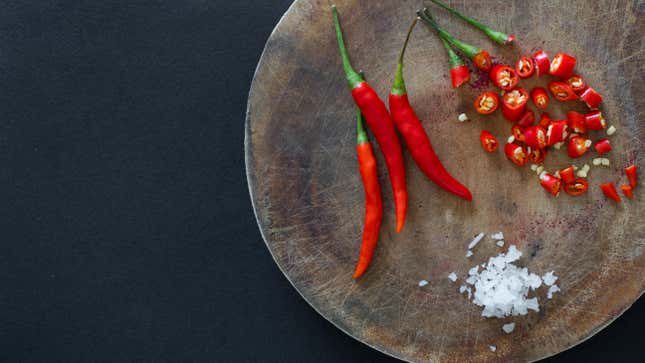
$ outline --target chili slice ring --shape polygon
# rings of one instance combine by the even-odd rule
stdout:
[[[485,115],[493,113],[498,107],[499,103],[499,98],[497,94],[493,92],[485,92],[478,96],[474,103],[474,107],[478,113]]]
[[[518,61],[516,65],[516,71],[519,77],[522,78],[528,78],[532,76],[534,74],[535,70],[535,66],[533,61],[530,57],[522,56]]]
[[[563,102],[568,101],[573,101],[577,99],[577,96],[570,86],[566,83],[562,82],[550,82],[548,85],[549,90],[554,97],[559,101]]]
[[[506,91],[512,90],[517,84],[519,80],[517,72],[512,68],[508,66],[499,64],[494,66],[490,72],[490,77],[493,83],[498,87]]]

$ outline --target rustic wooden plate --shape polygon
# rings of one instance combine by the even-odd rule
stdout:
[[[470,104],[482,87],[465,86],[454,92],[449,86],[447,58],[437,37],[421,24],[414,32],[406,59],[405,75],[411,100],[446,167],[472,190],[475,202],[469,204],[442,191],[426,179],[406,155],[411,204],[406,227],[399,236],[394,231],[392,199],[383,161],[378,151],[386,214],[379,245],[369,272],[358,282],[351,279],[359,248],[363,214],[363,193],[356,166],[354,109],[341,69],[327,0],[298,0],[291,6],[271,36],[256,71],[248,102],[245,151],[249,186],[260,229],[277,264],[298,291],[320,314],[350,335],[372,347],[402,360],[442,362],[532,361],[557,353],[590,337],[626,310],[645,290],[644,194],[637,188],[635,199],[616,205],[603,198],[597,185],[607,181],[624,182],[622,167],[635,162],[643,171],[644,105],[644,8],[633,1],[488,1],[456,2],[456,6],[504,31],[518,35],[517,46],[504,49],[436,6],[431,8],[441,24],[467,42],[489,49],[501,61],[510,62],[541,47],[551,54],[564,50],[580,59],[578,70],[605,98],[602,111],[618,131],[612,138],[611,167],[591,169],[589,193],[582,197],[548,197],[540,187],[533,171],[513,167],[500,152],[488,156],[478,145],[479,132],[485,127],[504,141],[511,126],[498,114],[486,118],[475,115]],[[465,257],[467,242],[480,231],[490,233],[500,230],[525,254],[519,262],[538,274],[555,269],[562,292],[549,301],[539,290],[540,312],[504,320],[480,318],[480,310],[458,293],[459,281],[453,285],[446,277],[453,270],[462,278],[468,268],[501,251],[489,238],[480,243],[471,259]],[[350,55],[356,68],[363,69],[377,92],[386,97],[392,84],[396,58],[406,29],[421,1],[337,1]],[[553,151],[546,162],[547,171],[569,163],[563,151]],[[553,102],[548,110],[554,118],[564,117],[562,106]],[[501,332],[502,323],[516,321],[516,331],[509,335]],[[467,112],[473,121],[457,123],[457,114]],[[416,284],[423,278],[431,283],[422,288]],[[575,163],[590,163],[591,154]],[[530,88],[537,80],[523,83]]]

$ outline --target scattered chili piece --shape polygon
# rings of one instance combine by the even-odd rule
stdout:
[[[522,166],[526,165],[528,161],[526,149],[520,145],[515,143],[507,143],[504,148],[504,152],[508,159],[512,161],[516,166]]]
[[[588,150],[591,145],[591,140],[580,136],[575,136],[569,139],[568,149],[568,153],[569,157],[574,158],[578,158],[585,154]]]
[[[523,127],[527,127],[532,126],[535,121],[535,114],[533,110],[527,109],[517,122],[517,124]]]
[[[460,57],[460,56],[455,53],[447,41],[441,38],[443,44],[448,54],[450,67],[451,80],[453,88],[457,88],[465,82],[469,81],[470,77],[470,69],[468,68]]]
[[[578,196],[584,194],[588,189],[588,182],[585,180],[587,179],[579,178],[569,183],[565,183],[564,185],[564,189],[566,193],[572,196]]]
[[[484,92],[478,96],[474,103],[474,107],[478,113],[485,115],[493,113],[498,107],[499,103],[499,98],[497,94],[493,92]]]
[[[599,155],[602,155],[612,150],[612,147],[609,140],[605,138],[604,138],[597,141],[594,146],[595,149]]]
[[[337,40],[345,74],[355,102],[360,109],[375,137],[385,158],[393,190],[396,213],[396,229],[399,233],[404,225],[407,208],[407,192],[404,162],[402,150],[394,124],[385,105],[378,95],[370,86],[352,67],[345,46],[337,10],[335,5],[331,5],[331,7]]]
[[[621,189],[623,193],[628,199],[632,199],[633,197],[633,188],[629,185],[623,185],[625,184],[621,185]]]
[[[556,100],[563,102],[568,101],[572,101],[577,99],[576,95],[568,84],[563,82],[550,82],[548,85],[549,90]]]
[[[363,125],[363,118],[359,108],[357,111],[357,144],[356,148],[359,165],[359,169],[362,179],[365,196],[365,215],[360,253],[356,268],[354,274],[355,279],[360,278],[367,269],[373,256],[374,251],[378,240],[380,228],[382,220],[383,210],[381,193],[377,169],[377,163],[370,143]]]
[[[493,83],[498,87],[506,91],[512,90],[517,84],[519,80],[518,75],[514,69],[508,66],[501,64],[497,64],[491,69],[490,73],[490,77]]]
[[[624,171],[629,181],[629,185],[633,188],[635,188],[637,184],[637,166],[635,165],[630,165],[624,169]]]
[[[549,74],[550,66],[550,61],[547,53],[542,50],[538,50],[533,54],[533,58],[538,77],[541,77],[542,75]]]
[[[541,186],[551,194],[557,197],[559,195],[561,187],[561,180],[551,174],[547,173],[540,174],[540,180]]]
[[[547,128],[549,125],[551,121],[550,115],[546,112],[543,112],[540,117],[540,119],[538,123],[540,127],[541,126]]]
[[[506,45],[510,44],[514,41],[515,37],[514,35],[508,35],[504,33],[497,31],[491,29],[491,28],[484,25],[478,21],[470,17],[469,17],[438,0],[431,0],[436,4],[440,6],[449,11],[449,12],[465,21],[471,25],[485,33],[490,39],[502,45]]]
[[[574,111],[570,111],[567,113],[568,127],[572,133],[583,134],[587,132],[587,129],[584,115],[580,113]]]
[[[485,130],[483,130],[480,134],[480,141],[482,146],[485,151],[489,152],[493,152],[497,150],[498,148],[498,143],[496,138],[489,131]]]
[[[524,114],[528,101],[529,96],[525,89],[521,87],[517,87],[517,88],[505,93],[503,97],[502,104],[502,112],[505,118],[510,121],[515,122]]]
[[[560,142],[564,142],[568,135],[568,128],[566,120],[559,120],[555,121],[552,121],[549,125],[547,129],[547,141],[548,145],[553,145]]]
[[[576,63],[576,58],[572,56],[565,53],[557,53],[554,57],[550,65],[549,73],[554,76],[566,79],[572,76]]]
[[[591,110],[597,109],[603,100],[602,96],[598,93],[592,88],[588,86],[580,93],[580,99],[585,102],[585,103]]]
[[[586,84],[583,78],[579,75],[574,75],[570,77],[569,77],[566,82],[572,89],[577,95],[579,93],[586,88]]]
[[[403,77],[403,62],[406,48],[412,31],[417,21],[416,17],[410,26],[400,53],[393,87],[389,96],[389,102],[391,115],[397,128],[401,134],[413,158],[417,165],[426,176],[441,188],[462,198],[469,201],[472,200],[472,195],[468,189],[449,174],[439,159],[434,150],[426,132],[412,107],[409,102],[408,96]]]
[[[528,154],[529,161],[536,164],[542,163],[545,160],[547,153],[546,149],[531,148]]]
[[[453,46],[459,50],[470,59],[471,59],[477,68],[485,72],[489,72],[492,66],[492,61],[489,52],[463,42],[457,39],[439,26],[426,8],[422,11],[418,11],[417,15],[433,28],[439,35]]]
[[[522,142],[524,142],[525,138],[524,132],[524,128],[523,127],[518,125],[514,125],[511,129],[511,131],[515,140]]]
[[[606,183],[601,185],[600,184],[601,191],[602,190],[606,197],[613,200],[617,202],[621,202],[621,199],[617,192],[613,183]]]
[[[531,97],[534,104],[534,105],[540,109],[544,109],[548,106],[549,102],[549,97],[547,93],[546,89],[545,89],[541,87],[536,87],[532,89],[531,93]]]
[[[558,172],[563,183],[567,184],[571,183],[575,181],[575,170],[573,166],[570,166],[564,169],[563,169]]]
[[[585,121],[586,127],[590,130],[601,130],[606,128],[606,123],[601,111],[596,110],[589,113],[585,115]]]
[[[525,143],[533,148],[544,149],[547,145],[547,139],[546,132],[544,128],[540,126],[532,126],[525,129],[524,133],[525,139]]]
[[[524,56],[521,56],[516,65],[516,70],[519,77],[525,79],[525,78],[529,78],[533,75],[535,71],[535,67],[532,59],[528,57]]]

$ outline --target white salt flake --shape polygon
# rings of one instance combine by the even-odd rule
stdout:
[[[509,324],[504,324],[502,327],[502,329],[505,333],[510,334],[515,328],[515,323],[507,323]]]
[[[465,285],[461,285],[459,289],[460,294],[461,293],[464,293],[466,291],[467,287]]]
[[[503,247],[505,242],[503,241],[505,240],[500,240],[496,242],[496,245],[500,247]]]
[[[419,281],[418,285],[419,287],[423,287],[429,284],[430,283],[426,280],[423,280]]]
[[[503,240],[504,238],[504,236],[502,232],[501,231],[496,233],[495,233],[491,235],[491,238],[495,240]]]
[[[466,114],[465,113],[461,113],[458,117],[458,119],[460,122],[464,122],[468,120],[468,118]]]
[[[474,253],[470,250],[468,250],[466,254],[466,257],[471,257],[473,254]]]
[[[513,143],[515,141],[515,137],[512,135],[507,139],[507,143]]]
[[[496,346],[492,345],[490,345],[489,348],[492,352],[495,352],[496,350]]]
[[[451,272],[448,276],[448,280],[449,279],[453,282],[455,282],[457,280],[457,276],[455,272]]]
[[[556,282],[558,278],[554,273],[554,271],[551,271],[546,273],[542,276],[542,280],[543,280],[545,285],[547,286],[551,286]]]
[[[485,234],[484,233],[480,233],[469,243],[468,248],[468,249],[472,249],[484,238]]]
[[[557,285],[554,285],[550,286],[548,291],[547,294],[547,299],[552,299],[554,293],[561,291],[559,287]]]

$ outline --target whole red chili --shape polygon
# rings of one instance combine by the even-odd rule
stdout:
[[[416,17],[409,29],[399,57],[394,84],[389,97],[389,102],[392,118],[397,128],[403,137],[414,160],[423,173],[432,181],[442,188],[468,201],[472,200],[472,195],[468,189],[449,174],[438,158],[424,129],[409,101],[402,73],[403,69],[403,61],[406,48],[412,31],[416,23]]]
[[[529,161],[536,164],[542,163],[545,160],[547,153],[546,149],[543,149],[531,148],[528,154]]]
[[[591,109],[597,109],[602,102],[603,99],[601,95],[597,93],[594,89],[590,87],[586,87],[580,94],[580,99],[585,102],[586,105]]]
[[[542,149],[547,146],[547,138],[545,129],[540,126],[532,126],[525,129],[524,136],[525,140],[524,141],[527,145],[533,148]]]
[[[424,11],[418,11],[417,15],[433,28],[443,38],[469,58],[477,68],[485,72],[489,72],[492,66],[492,61],[489,52],[463,42],[457,39],[438,25],[427,9],[422,10]]]
[[[531,90],[531,97],[534,104],[534,105],[540,109],[544,109],[548,106],[549,102],[549,97],[546,90],[542,87],[536,87]]]
[[[561,187],[561,180],[556,177],[548,173],[542,173],[540,176],[540,180],[541,186],[551,194],[557,197],[559,195]]]
[[[572,76],[576,63],[576,58],[570,55],[563,53],[557,53],[554,57],[550,65],[550,69],[549,73],[554,76],[566,79]]]
[[[566,120],[559,120],[555,121],[552,121],[549,125],[547,129],[547,141],[548,145],[553,145],[557,143],[564,142],[568,135],[568,128]]]
[[[501,64],[497,64],[491,69],[490,73],[490,77],[493,83],[498,87],[506,91],[512,90],[517,84],[519,80],[518,75],[514,69],[505,65]]]
[[[332,4],[331,8],[338,44],[345,74],[355,102],[360,109],[375,137],[385,158],[393,190],[396,213],[397,232],[401,231],[405,222],[407,207],[407,190],[405,176],[404,160],[400,143],[394,125],[385,105],[374,91],[352,67],[345,47],[336,6]]]
[[[572,196],[578,196],[584,194],[588,189],[588,183],[585,179],[579,178],[571,182],[567,183],[564,184],[564,189],[566,193]]]
[[[637,184],[637,169],[636,165],[630,165],[624,169],[624,171],[629,181],[629,185],[633,188],[635,188]]]
[[[621,199],[617,192],[613,183],[606,183],[601,185],[600,184],[601,191],[602,190],[606,197],[615,201],[616,202],[621,202]]]
[[[498,107],[499,102],[499,98],[497,94],[493,92],[484,92],[478,96],[474,103],[474,107],[478,113],[485,115],[493,113]]]
[[[585,121],[586,127],[590,130],[601,130],[606,128],[606,123],[601,111],[596,110],[589,113],[585,115]]]
[[[577,95],[579,93],[586,88],[586,84],[584,80],[581,76],[577,75],[572,75],[574,76],[569,77],[566,82],[572,89]]]
[[[525,148],[515,143],[507,143],[504,148],[504,152],[508,159],[512,161],[516,166],[522,166],[526,165],[528,161],[527,152]]]
[[[480,134],[480,141],[482,146],[485,151],[489,152],[493,152],[497,150],[498,148],[498,144],[497,140],[489,131],[483,130]]]
[[[466,82],[470,79],[470,71],[469,69],[462,60],[453,50],[447,41],[441,38],[443,44],[448,54],[449,59],[452,87],[456,88]]]
[[[568,150],[568,155],[572,158],[576,158],[580,157],[586,153],[592,144],[591,140],[585,138],[580,136],[575,136],[569,139]]]
[[[632,199],[633,197],[633,188],[629,185],[621,185],[621,189],[623,193],[628,199]]]
[[[514,41],[515,37],[514,35],[508,35],[499,31],[495,31],[476,20],[461,13],[438,0],[431,0],[436,4],[442,7],[447,10],[454,15],[462,19],[471,25],[485,33],[490,39],[502,45],[506,45],[510,44]]]
[[[563,82],[550,82],[548,85],[549,90],[554,97],[559,101],[563,102],[568,101],[572,101],[577,99],[576,95],[568,84]]]
[[[517,122],[517,124],[523,127],[527,127],[532,125],[535,121],[535,114],[533,110],[529,109],[527,109]]]
[[[535,71],[535,67],[532,59],[528,57],[524,56],[522,56],[518,61],[516,65],[516,70],[519,77],[524,79],[527,78],[531,77],[534,73]]]
[[[505,93],[502,100],[502,112],[505,118],[510,121],[515,122],[524,114],[528,101],[528,94],[525,89],[521,87],[517,87],[511,91]]]
[[[602,155],[612,150],[612,147],[609,140],[605,138],[604,138],[597,141],[594,146],[595,149],[599,155]]]
[[[524,142],[525,138],[524,133],[524,129],[523,127],[518,125],[514,125],[511,129],[511,131],[513,135],[515,140],[522,142]]]
[[[547,54],[542,50],[538,50],[533,54],[533,58],[538,77],[544,75],[549,74],[550,66],[550,61]]]
[[[558,174],[559,174],[562,181],[565,185],[571,183],[575,181],[575,170],[573,166],[570,166],[566,168],[559,171]]]
[[[362,179],[365,196],[365,216],[360,254],[354,274],[354,278],[360,278],[368,267],[372,258],[377,242],[379,235],[383,212],[381,193],[380,186],[378,179],[377,164],[372,148],[363,125],[362,113],[357,109],[357,144],[356,148],[360,172]]]
[[[572,111],[567,112],[567,117],[569,129],[572,133],[583,134],[587,132],[587,129],[584,115],[580,113]]]
[[[546,112],[543,112],[540,117],[540,119],[538,123],[538,125],[546,128],[548,127],[551,121],[550,115]]]

